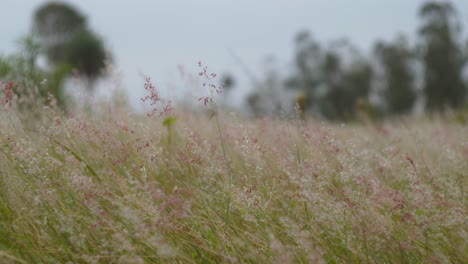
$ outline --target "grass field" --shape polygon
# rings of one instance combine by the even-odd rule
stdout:
[[[110,106],[93,113],[79,112],[66,116],[58,113],[52,108],[45,108],[26,115],[13,107],[2,105],[0,111],[0,263],[439,263],[468,263],[468,127],[449,119],[409,118],[380,123],[331,124],[310,120],[305,121],[276,119],[244,120],[231,114],[215,114],[176,112],[171,117],[143,116]]]

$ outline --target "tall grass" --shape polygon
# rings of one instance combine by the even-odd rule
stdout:
[[[282,120],[271,118],[256,120],[243,120],[231,114],[217,113],[215,119],[203,113],[173,112],[170,123],[165,116],[142,116],[119,108],[105,107],[91,115],[85,111],[64,116],[53,108],[37,109],[34,120],[22,111],[2,104],[0,112],[0,263],[443,263],[468,263],[467,209],[468,163],[468,126],[441,119],[405,119],[376,125],[352,124],[346,126],[309,121]]]

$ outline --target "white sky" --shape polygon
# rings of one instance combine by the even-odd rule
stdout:
[[[287,67],[291,65],[293,53],[293,38],[299,30],[308,29],[316,39],[325,42],[342,37],[347,37],[363,51],[367,53],[376,39],[392,39],[398,31],[414,37],[418,26],[417,11],[423,0],[254,0],[131,0],[71,0],[66,2],[72,3],[87,16],[92,28],[102,36],[114,55],[116,65],[123,75],[123,84],[134,104],[144,94],[142,73],[151,76],[161,90],[170,90],[171,84],[180,83],[177,65],[183,65],[188,72],[197,73],[196,63],[200,60],[218,74],[231,71],[239,79],[240,89],[250,85],[244,73],[228,50],[233,50],[254,73],[261,77],[263,57],[270,54],[275,56],[280,65]],[[31,24],[31,15],[38,6],[47,1],[39,0],[1,0],[0,31],[0,54],[7,54],[15,51],[15,42],[21,36],[26,34]],[[452,1],[458,9],[464,26],[468,26],[468,1],[464,0]]]

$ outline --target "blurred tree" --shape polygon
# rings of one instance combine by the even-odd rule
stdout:
[[[371,88],[373,73],[371,66],[365,58],[359,54],[358,50],[350,43],[345,38],[331,43],[326,50],[323,51],[317,62],[316,66],[319,78],[317,78],[318,84],[315,91],[316,110],[329,119],[338,119],[342,120],[355,118],[358,101],[364,102],[368,102],[369,95]]]
[[[373,75],[373,71],[369,63],[364,59],[355,59],[346,67],[341,64],[337,53],[329,51],[325,57],[326,58],[323,65],[323,71],[325,92],[320,101],[320,111],[326,118],[344,120],[356,118],[358,104],[366,104],[369,100],[369,96],[371,89]]]
[[[464,102],[467,91],[462,79],[462,74],[463,68],[466,62],[466,58],[457,38],[460,35],[461,29],[457,14],[450,2],[441,2],[429,1],[422,6],[419,13],[422,23],[419,32],[421,38],[422,60],[425,68],[424,81],[424,91],[426,98],[426,106],[429,111],[444,111],[447,107],[454,108],[460,107]]]
[[[229,91],[233,89],[236,84],[234,77],[230,74],[224,74],[221,79],[221,81],[223,88],[227,91]]]
[[[246,99],[246,102],[249,109],[254,115],[254,116],[258,117],[264,114],[264,110],[262,109],[260,93],[257,91],[256,91],[249,94]]]
[[[103,43],[95,34],[87,30],[82,30],[74,35],[72,39],[65,44],[65,62],[73,67],[83,74],[89,82],[87,86],[88,90],[94,88],[94,81],[103,74],[103,70],[107,56]]]
[[[288,114],[288,110],[290,108],[291,100],[287,99],[288,94],[285,93],[283,85],[284,83],[281,72],[278,68],[277,62],[274,56],[270,55],[263,58],[263,66],[265,71],[263,80],[257,81],[254,84],[255,91],[250,94],[247,98],[247,104],[251,111],[257,116],[269,115],[284,116]]]
[[[85,76],[88,82],[87,88],[92,91],[95,80],[103,74],[103,70],[107,56],[103,41],[87,27],[86,17],[72,6],[66,3],[56,2],[50,2],[44,4],[35,11],[32,31],[46,55],[50,64],[56,67],[66,64],[77,70]]]
[[[374,71],[367,59],[363,58],[358,58],[353,61],[345,73],[343,80],[346,91],[349,95],[346,106],[349,107],[338,117],[341,119],[356,118],[357,113],[364,114],[368,117],[371,117],[373,108],[369,98],[372,87],[372,83]]]
[[[317,108],[316,102],[317,91],[322,80],[320,64],[323,59],[323,55],[319,43],[315,41],[307,31],[302,31],[297,34],[295,41],[296,48],[295,63],[295,73],[293,73],[292,77],[288,78],[285,83],[288,88],[300,91],[302,99],[301,98],[304,109],[302,109],[303,112],[311,111],[314,107]]]
[[[33,16],[33,33],[37,38],[40,44],[45,50],[50,63],[55,64],[62,63],[65,58],[65,43],[67,42],[78,32],[86,29],[87,25],[86,18],[78,11],[73,7],[66,3],[58,2],[50,2],[42,5],[36,10]]]
[[[231,73],[224,73],[221,78],[220,83],[220,87],[222,87],[222,104],[226,111],[228,111],[232,108],[235,107],[235,100],[233,100],[232,93],[231,93],[234,89],[236,85],[236,81],[234,77]]]
[[[285,108],[285,104],[284,95],[282,91],[281,81],[276,71],[272,69],[267,71],[265,79],[259,83],[255,89],[247,98],[247,102],[248,106],[253,113],[257,116],[270,115],[281,115],[286,113]]]
[[[320,71],[322,76],[323,88],[321,99],[319,102],[319,109],[322,114],[323,115],[328,118],[336,118],[345,114],[345,112],[351,108],[346,100],[350,99],[343,81],[344,71],[340,55],[336,52],[328,50],[325,54],[323,62],[322,61]]]
[[[319,43],[313,40],[307,32],[300,32],[296,38],[296,53],[295,60],[296,72],[286,82],[286,86],[300,91],[301,106],[301,111],[312,111],[321,113],[325,117],[331,119],[349,119],[355,117],[358,100],[367,102],[371,88],[373,73],[372,69],[368,61],[363,57],[359,53],[355,47],[345,40],[334,41],[328,48],[322,49]]]
[[[386,111],[391,114],[402,114],[407,113],[412,110],[414,104],[416,99],[416,93],[414,89],[414,72],[411,68],[411,64],[413,59],[413,54],[408,46],[408,42],[404,36],[399,36],[395,42],[391,43],[379,42],[375,45],[374,52],[380,65],[383,70],[383,81],[382,79],[383,89],[381,94],[382,98],[381,98],[386,107]]]
[[[20,51],[16,54],[5,57],[0,57],[0,79],[7,80],[13,80],[19,87],[14,91],[19,97],[26,98],[31,96],[42,103],[49,103],[50,96],[51,94],[61,108],[65,109],[65,96],[62,89],[63,83],[70,69],[67,65],[56,67],[50,71],[44,70],[37,66],[36,62],[40,48],[30,35],[21,39],[19,43]],[[34,102],[29,102],[21,100],[27,104],[31,104]]]

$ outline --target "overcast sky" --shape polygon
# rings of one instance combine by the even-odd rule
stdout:
[[[183,65],[188,72],[196,73],[196,63],[200,60],[218,73],[231,72],[236,76],[245,76],[240,66],[228,51],[232,49],[255,74],[261,75],[263,57],[270,54],[275,56],[278,63],[284,67],[291,65],[293,52],[293,40],[296,33],[301,30],[309,30],[316,39],[325,42],[342,37],[347,37],[363,51],[367,53],[376,39],[391,40],[399,31],[413,37],[418,26],[417,11],[423,0],[254,0],[169,0],[165,1],[155,0],[72,0],[65,1],[73,4],[88,17],[91,27],[102,36],[114,56],[116,66],[123,73],[123,85],[134,103],[144,94],[142,74],[152,77],[160,89],[169,90],[172,84],[180,82],[176,65]],[[31,15],[38,6],[47,1],[35,0],[2,0],[2,11],[0,17],[0,54],[7,54],[14,51],[16,40],[27,33],[31,24]],[[466,28],[468,22],[468,1],[464,0],[453,1],[459,11],[460,18]],[[241,78],[240,84],[243,88],[249,86],[247,78]]]

